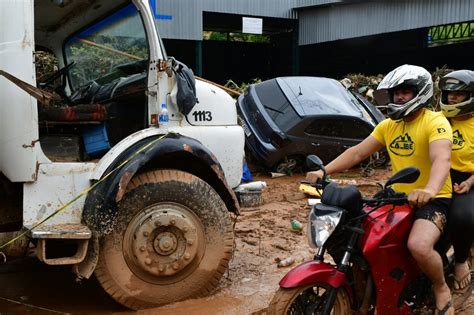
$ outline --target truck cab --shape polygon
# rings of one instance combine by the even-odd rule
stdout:
[[[102,287],[118,302],[132,309],[147,308],[205,294],[213,290],[226,269],[233,250],[233,234],[231,218],[239,213],[239,205],[232,189],[240,184],[244,148],[244,133],[238,124],[234,100],[220,88],[194,78],[185,65],[167,56],[155,24],[154,9],[147,0],[8,0],[0,2],[0,180],[3,188],[0,195],[0,251],[8,253],[24,252],[19,247],[32,247],[39,260],[49,265],[72,265],[79,279],[87,279],[94,273]],[[56,68],[44,62],[45,55],[57,60]]]

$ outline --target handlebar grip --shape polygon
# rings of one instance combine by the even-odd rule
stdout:
[[[362,198],[362,201],[367,204],[375,204],[373,203],[382,204],[387,204],[402,205],[408,203],[408,200],[406,195],[404,196],[393,197],[379,198]]]

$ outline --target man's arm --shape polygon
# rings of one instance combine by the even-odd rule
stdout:
[[[327,165],[326,168],[327,174],[330,174],[340,172],[350,168],[367,158],[372,154],[382,149],[385,146],[378,142],[373,136],[369,136],[360,143],[355,146],[348,149]],[[311,182],[315,182],[322,177],[322,171],[315,171],[307,173],[306,179]]]
[[[411,192],[408,198],[409,201],[412,206],[422,207],[431,200],[435,198],[436,194],[441,190],[448,176],[450,168],[451,148],[452,144],[450,140],[446,139],[439,139],[430,143],[429,148],[429,153],[431,164],[430,176],[427,184],[424,189],[416,189]]]

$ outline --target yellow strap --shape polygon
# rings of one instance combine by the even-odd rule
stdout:
[[[29,232],[45,222],[54,216],[68,207],[80,198],[88,193],[98,185],[105,180],[112,174],[121,168],[129,162],[135,157],[142,152],[168,135],[166,134],[150,142],[143,146],[135,152],[127,159],[121,163],[98,181],[83,191],[67,203],[59,208],[42,220],[38,222],[31,227],[9,241],[1,245],[0,248],[1,249],[11,244],[25,235]]]
[[[26,303],[22,302],[3,297],[0,297],[0,299],[8,302],[13,303],[20,305],[23,305],[29,308],[37,309],[48,312],[48,313],[52,313],[68,315],[72,313],[67,313],[54,310]]]

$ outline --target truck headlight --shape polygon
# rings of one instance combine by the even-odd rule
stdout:
[[[339,210],[329,209],[328,210],[316,209],[316,205],[311,211],[309,215],[307,233],[308,240],[310,247],[314,248],[318,248],[322,247],[327,240],[334,231],[341,220],[343,211]]]

